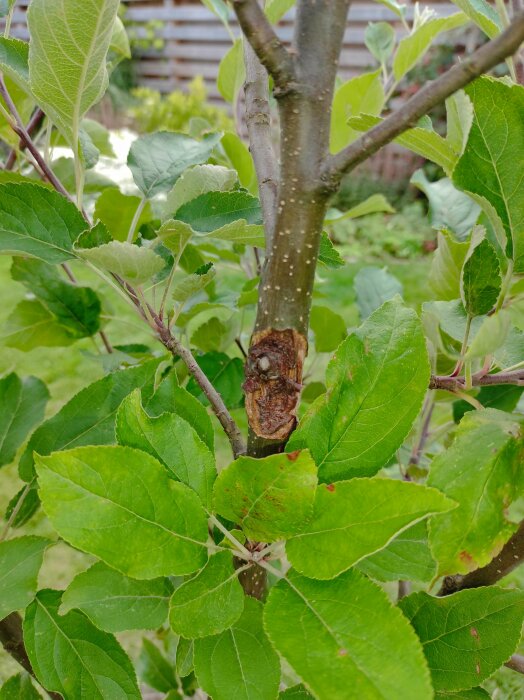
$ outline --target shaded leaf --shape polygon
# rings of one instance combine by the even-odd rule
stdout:
[[[0,619],[7,617],[11,612],[24,609],[34,598],[37,587],[37,578],[42,563],[45,550],[51,544],[50,540],[41,537],[31,536],[26,536],[0,542]]]
[[[501,289],[502,281],[499,262],[495,249],[487,239],[477,239],[473,238],[471,246],[465,259],[462,270],[460,290],[462,299],[466,311],[469,316],[480,316],[487,313],[495,306]]]
[[[126,241],[136,211],[141,201],[140,197],[123,194],[119,189],[112,187],[107,187],[98,198],[96,202],[94,214],[94,219],[102,221],[110,232],[113,239],[119,241]],[[142,224],[152,220],[153,216],[150,203],[147,202],[136,224],[135,231],[135,239]]]
[[[371,266],[367,266],[360,269],[354,279],[354,287],[356,295],[356,299],[361,319],[365,319],[381,306],[385,302],[395,297],[397,294],[402,295],[403,291],[402,285],[397,278],[388,272],[387,268],[379,268]]]
[[[166,693],[173,689],[178,689],[178,683],[173,669],[170,663],[164,656],[156,645],[148,639],[144,637],[142,651],[137,662],[137,672],[142,681],[152,688],[161,692]]]
[[[449,301],[456,299],[460,296],[460,284],[462,267],[469,249],[469,243],[456,241],[448,230],[442,230],[437,233],[438,246],[432,258],[429,276],[429,283],[432,290],[438,299]]]
[[[242,361],[239,357],[231,358],[220,352],[210,352],[196,357],[197,363],[220,395],[228,408],[234,408],[240,406],[243,400],[242,384],[244,380],[244,370]],[[208,401],[195,381],[192,377],[187,386],[187,390],[207,406]]]

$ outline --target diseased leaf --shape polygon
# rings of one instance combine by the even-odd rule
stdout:
[[[198,574],[181,585],[174,593],[170,601],[169,622],[174,632],[188,639],[205,637],[223,632],[236,622],[242,613],[244,606],[244,594],[234,567],[232,553],[225,551],[221,551],[209,558],[208,562]]]
[[[397,536],[382,550],[359,562],[358,567],[365,574],[380,581],[393,581],[402,580],[428,582],[432,580],[436,573],[436,563],[431,554],[428,543],[427,526],[425,521],[410,527]]]
[[[130,283],[140,284],[149,280],[156,274],[162,270],[165,264],[163,259],[149,248],[137,246],[127,242],[113,241],[96,247],[90,248],[77,248],[76,252],[83,258],[106,271],[117,274]]]
[[[76,206],[60,194],[37,185],[22,183],[8,183],[0,186],[0,249],[1,253],[30,255],[50,263],[61,263],[74,258],[73,243],[86,228],[86,223]]]
[[[123,194],[118,188],[108,187],[101,193],[96,202],[94,214],[94,221],[99,220],[103,222],[114,240],[125,242],[127,239],[134,216],[141,201],[139,197],[130,195]],[[153,219],[153,214],[150,203],[147,202],[136,223],[135,230],[135,239],[142,225]]]
[[[320,481],[329,482],[356,476],[373,475],[385,464],[407,436],[420,409],[429,382],[429,365],[425,342],[420,322],[415,313],[397,298],[387,302],[370,316],[359,329],[342,343],[328,366],[326,376],[327,392],[310,409],[288,443],[288,450],[307,445],[319,469]]]
[[[32,600],[36,592],[38,575],[46,548],[51,544],[50,540],[41,537],[31,536],[22,537],[0,542],[0,619],[7,617],[11,612],[24,609]]]
[[[362,321],[367,318],[385,302],[395,297],[397,294],[402,295],[403,291],[402,285],[397,278],[388,272],[387,268],[379,268],[371,266],[367,266],[360,269],[354,279],[354,287],[357,299],[356,299]]]
[[[421,640],[431,673],[433,684],[436,690],[461,690],[473,688],[494,673],[514,652],[519,642],[524,614],[524,591],[506,590],[493,586],[483,588],[464,590],[449,596],[436,598],[422,592],[416,593],[401,600],[399,604],[403,612],[410,621]]]
[[[453,173],[453,182],[460,189],[472,195],[484,210],[495,230],[501,243],[505,240],[507,256],[515,262],[515,272],[524,272],[524,189],[521,182],[521,168],[516,167],[515,154],[524,152],[524,86],[510,85],[504,80],[498,80],[485,76],[475,81],[464,90],[473,104],[474,118],[465,150]]]
[[[420,644],[407,621],[398,609],[393,606],[383,591],[356,570],[351,570],[328,582],[307,579],[292,570],[271,589],[264,613],[265,628],[272,643],[317,697],[341,700],[353,700],[358,697],[368,700],[398,700],[400,688],[404,700],[430,700],[433,696],[429,675]],[[399,650],[402,650],[402,664],[399,664]]]
[[[32,429],[42,421],[49,394],[47,387],[40,379],[32,376],[20,379],[16,373],[12,373],[0,379],[0,404],[2,408],[0,415],[0,467],[10,463],[14,460],[18,449]]]
[[[127,162],[137,186],[147,198],[151,198],[160,193],[169,191],[177,180],[188,167],[205,162],[221,138],[221,134],[210,134],[198,141],[184,134],[164,131],[160,131],[142,136],[135,140],[130,149]]]
[[[136,390],[124,399],[118,411],[116,422],[116,434],[119,444],[139,449],[151,455],[166,466],[169,472],[196,492],[207,510],[211,508],[213,484],[217,474],[214,457],[212,453],[199,437],[195,430],[181,417],[172,413],[166,413],[154,418],[149,417],[141,403],[140,390]]]
[[[313,516],[299,532],[287,540],[286,553],[293,567],[302,574],[314,579],[331,579],[368,556],[382,550],[402,531],[429,516],[447,511],[454,507],[454,503],[436,490],[418,484],[389,479],[353,479],[349,481],[319,487],[315,499]]]
[[[106,57],[119,4],[118,0],[95,0],[79,3],[75,0],[32,0],[27,15],[27,21],[31,39],[29,49],[29,68],[31,89],[41,107],[66,138],[73,151],[77,152],[80,122],[89,109],[101,99],[107,88],[108,80]]]
[[[196,675],[199,683],[205,692],[212,696],[213,700],[249,700],[273,700],[277,695],[280,677],[280,666],[279,659],[268,640],[262,625],[262,603],[252,598],[246,596],[244,612],[231,628],[218,635],[196,640],[194,654]]]
[[[21,478],[29,482],[34,475],[33,463],[33,451],[44,456],[54,451],[84,445],[114,444],[115,440],[114,428],[116,412],[122,400],[135,388],[142,388],[146,398],[150,397],[158,360],[152,360],[138,366],[114,372],[88,386],[77,394],[58,411],[54,416],[47,420],[34,432],[20,461],[19,471]]]
[[[287,537],[301,531],[311,516],[317,480],[315,464],[306,450],[298,454],[282,454],[269,456],[262,459],[242,456],[220,472],[214,487],[214,503],[216,511],[224,517],[239,524],[250,539],[270,542]]]
[[[63,615],[74,609],[80,610],[100,629],[114,633],[126,630],[143,629],[156,629],[166,621],[168,615],[169,599],[174,588],[168,579],[162,578],[145,581],[132,580],[102,562],[98,562],[86,570],[76,576],[63,594],[59,614]]]
[[[315,336],[315,348],[317,352],[330,352],[334,351],[347,335],[346,325],[344,319],[327,307],[323,306],[315,306],[311,309],[310,320],[310,327]]]
[[[36,598],[27,610],[24,620],[24,641],[31,664],[37,678],[47,690],[59,692],[65,700],[76,700],[83,696],[96,700],[140,700],[141,696],[137,684],[135,673],[129,658],[113,636],[96,628],[81,612],[72,611],[62,617],[58,612],[61,600],[61,592],[48,589],[39,591]]]
[[[241,219],[250,224],[261,224],[261,213],[259,200],[246,192],[240,191],[231,192],[207,192],[182,205],[176,212],[177,219],[187,223],[196,231],[204,233],[209,233]]]
[[[521,426],[512,416],[502,411],[487,408],[483,410],[466,413],[457,429],[454,441],[445,451],[436,456],[431,465],[428,484],[439,489],[459,504],[455,510],[432,520],[429,527],[430,545],[439,566],[439,575],[465,573],[487,564],[516,530],[517,525],[508,519],[506,509],[522,492],[524,485],[520,465],[522,447]]]
[[[188,487],[169,478],[166,470],[156,459],[138,450],[120,446],[80,447],[36,459],[40,496],[44,510],[58,533],[72,545],[96,556],[125,575],[140,579],[151,579],[160,576],[189,574],[202,567],[206,560],[207,521],[199,499]]]

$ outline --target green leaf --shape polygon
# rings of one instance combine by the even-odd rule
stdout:
[[[166,470],[156,459],[138,450],[120,446],[80,447],[45,457],[36,456],[36,466],[39,482],[39,492],[43,508],[57,532],[73,546],[96,556],[125,575],[140,579],[151,579],[160,576],[190,574],[206,562],[207,521],[198,496],[188,487],[169,478]]]
[[[393,51],[396,39],[395,31],[389,22],[380,22],[374,23],[370,22],[366,28],[364,40],[367,48],[380,64],[385,65]]]
[[[21,478],[29,482],[34,475],[33,463],[33,450],[42,456],[58,450],[84,445],[93,445],[114,444],[115,440],[114,426],[117,409],[124,398],[135,388],[143,388],[143,395],[150,392],[159,360],[152,360],[141,365],[112,373],[86,387],[71,399],[52,417],[43,423],[33,434],[21,459],[19,469]]]
[[[139,449],[151,455],[167,467],[170,473],[197,493],[206,509],[211,509],[213,483],[217,475],[214,457],[207,446],[203,443],[194,429],[184,419],[172,413],[166,413],[151,419],[141,405],[140,390],[137,389],[124,399],[118,411],[116,423],[116,434],[119,444]]]
[[[240,191],[231,192],[208,192],[201,195],[181,206],[176,213],[178,219],[191,225],[194,230],[203,233],[209,233],[241,219],[245,220],[249,224],[261,224],[261,213],[259,200],[246,192]]]
[[[214,453],[214,429],[209,414],[203,405],[185,389],[178,385],[176,374],[172,371],[160,384],[155,393],[147,403],[146,408],[147,412],[153,417],[159,416],[163,413],[175,413],[189,423],[212,453]]]
[[[448,141],[432,129],[428,129],[420,127],[414,127],[406,131],[401,135],[393,140],[399,144],[419,155],[432,161],[441,166],[448,175],[452,172],[458,158],[459,154],[454,151]],[[365,114],[361,114],[349,120],[350,126],[356,130],[361,131],[366,131],[383,122],[382,118]]]
[[[62,133],[75,153],[78,148],[80,121],[90,108],[100,100],[107,89],[108,79],[106,57],[119,4],[118,0],[97,1],[90,3],[79,3],[74,0],[32,0],[27,16],[28,27],[30,32],[29,63],[30,81],[33,94],[41,107]]]
[[[244,593],[238,579],[238,574],[234,569],[232,552],[222,551],[210,557],[204,568],[194,577],[185,582],[174,592],[170,602],[169,623],[174,632],[186,638],[199,638],[218,634],[232,626],[241,615],[244,607]]]
[[[264,613],[265,628],[272,643],[317,697],[350,700],[361,698],[368,700],[398,700],[400,691],[404,700],[430,700],[433,696],[429,675],[420,644],[408,622],[397,608],[393,606],[384,592],[356,570],[352,570],[327,583],[304,578],[291,570],[286,577],[271,589]],[[399,665],[399,653],[403,661]]]
[[[132,665],[127,655],[113,636],[96,628],[81,612],[73,611],[63,616],[58,614],[62,592],[47,589],[39,592],[36,598],[26,611],[24,622],[24,641],[31,664],[37,678],[48,691],[55,691],[61,694],[65,700],[76,700],[83,696],[95,700],[118,699],[140,700],[141,697]]]
[[[310,320],[310,327],[314,334],[315,338],[315,348],[317,352],[330,352],[334,351],[347,335],[346,324],[343,318],[329,308],[324,306],[315,306],[311,309]]]
[[[252,189],[253,183],[255,183],[254,191],[257,192],[255,170],[253,160],[248,148],[237,134],[230,132],[226,132],[221,140],[221,144],[232,166],[237,173],[240,184],[244,187]]]
[[[428,543],[427,526],[426,522],[420,522],[410,527],[394,538],[385,548],[361,561],[358,565],[359,570],[367,575],[380,581],[391,581],[404,580],[426,582],[432,581],[436,573],[436,563],[431,555]]]
[[[0,0],[0,17],[5,17],[15,5],[16,0]]]
[[[431,673],[433,684],[436,690],[462,690],[474,687],[494,673],[514,652],[520,640],[522,624],[524,617],[524,592],[490,586],[485,588],[465,590],[446,597],[436,598],[422,592],[416,593],[401,600],[400,607],[410,621],[421,640]]]
[[[32,684],[31,678],[28,673],[23,672],[11,677],[0,689],[0,700],[41,700],[41,696]]]
[[[125,280],[134,284],[141,284],[149,280],[164,268],[164,260],[149,248],[145,247],[139,247],[130,243],[115,240],[94,248],[75,248],[78,255],[104,270],[120,276]]]
[[[120,632],[125,630],[146,629],[151,630],[159,627],[167,620],[169,600],[174,588],[168,579],[161,578],[145,581],[130,579],[101,562],[97,562],[87,570],[77,575],[69,585],[62,597],[62,603],[59,610],[60,615],[66,614],[73,609],[77,609],[84,613],[98,628],[108,632]]]
[[[464,153],[458,162],[453,174],[453,182],[457,187],[473,196],[486,213],[501,241],[505,236],[507,256],[515,261],[515,272],[524,272],[524,189],[521,185],[520,167],[515,167],[515,153],[521,153],[524,148],[524,87],[487,77],[481,77],[464,90],[473,103],[474,118]]]
[[[524,387],[509,385],[483,386],[475,398],[485,407],[494,408],[510,413],[514,411],[524,390]],[[466,412],[475,410],[473,406],[466,401],[461,400],[453,402],[453,420],[458,424]]]
[[[210,156],[213,149],[220,140],[221,134],[208,134],[200,142],[184,134],[163,131],[144,135],[135,140],[130,149],[127,162],[135,182],[146,198],[151,198],[160,193],[169,191],[177,180],[188,167],[205,162]]]
[[[368,556],[384,548],[400,533],[416,523],[434,514],[445,512],[453,508],[454,503],[438,491],[418,484],[388,479],[353,479],[348,481],[320,487],[317,491],[314,506],[313,516],[306,526],[286,542],[286,553],[293,567],[302,574],[317,579],[331,579]]]
[[[243,398],[242,384],[244,380],[244,370],[242,361],[239,357],[231,358],[221,352],[209,352],[196,358],[199,366],[221,396],[224,402],[228,408],[235,408],[242,404]],[[195,381],[192,377],[187,386],[187,390],[207,406],[208,401]]]
[[[264,227],[261,225],[248,224],[245,219],[239,219],[223,226],[207,234],[205,238],[211,238],[240,244],[258,246],[256,247],[265,248],[265,240]]]
[[[222,0],[202,0],[203,4],[212,12],[221,19],[224,24],[227,26],[229,17],[229,10],[227,4]]]
[[[277,23],[295,4],[296,0],[269,0],[265,5],[265,11],[266,15],[271,23]]]
[[[41,346],[48,347],[67,346],[74,342],[74,339],[68,331],[58,323],[56,319],[44,306],[39,300],[22,300],[8,317],[3,329],[1,339],[6,346],[16,348],[25,352]]]
[[[97,200],[94,213],[94,219],[102,221],[110,232],[113,239],[122,242],[126,241],[135,213],[141,201],[140,197],[122,194],[119,189],[112,187],[108,187],[102,193]],[[153,219],[153,215],[150,203],[147,202],[136,224],[136,236],[142,225]]]
[[[201,268],[197,269],[195,273],[189,275],[181,280],[174,288],[172,294],[173,299],[178,302],[184,303],[204,289],[212,282],[216,275],[216,271],[212,263],[208,263]]]
[[[473,120],[473,107],[469,98],[462,89],[451,96],[446,101],[447,133],[445,138],[455,153],[462,156]]]
[[[437,319],[442,331],[451,337],[455,341],[462,342],[465,334],[465,329],[467,321],[467,316],[462,303],[459,299],[451,301],[445,301],[425,302],[423,305],[424,314],[428,314],[432,315]],[[472,320],[471,327],[470,338],[473,339],[481,325],[483,321],[483,317],[477,317]]]
[[[493,38],[499,34],[503,28],[500,17],[494,7],[484,0],[453,0],[455,5],[461,9],[469,18],[475,22],[489,38]]]
[[[394,0],[378,0],[379,3],[383,5],[389,9],[401,19],[405,17],[407,5],[405,4],[399,3]]]
[[[481,358],[494,354],[494,352],[503,346],[510,330],[511,322],[510,313],[503,309],[495,314],[486,317],[470,344],[464,358],[468,359],[476,357]]]
[[[395,297],[397,294],[402,295],[403,291],[402,285],[397,278],[388,272],[387,268],[379,268],[371,266],[367,266],[360,269],[354,280],[354,287],[356,295],[356,299],[361,319],[366,319],[385,302]]]
[[[309,692],[304,685],[300,684],[287,689],[279,694],[279,700],[308,700],[314,698]]]
[[[60,325],[75,339],[93,336],[100,328],[101,303],[98,296],[91,288],[74,285],[64,280],[55,267],[37,259],[23,258],[18,257],[14,259],[11,269],[11,275],[14,280],[23,284],[29,292],[35,295],[53,315]]]
[[[431,465],[428,484],[439,489],[460,504],[455,510],[432,520],[429,528],[431,549],[439,564],[439,575],[465,573],[487,564],[516,530],[517,524],[508,520],[507,508],[521,494],[524,483],[521,473],[519,452],[522,448],[521,427],[510,415],[502,411],[487,408],[483,410],[466,413],[457,429],[454,441],[445,451],[435,457]]]
[[[456,241],[448,230],[440,230],[437,235],[438,245],[437,249],[434,253],[428,278],[430,287],[438,299],[449,301],[456,299],[460,296],[460,289],[461,271],[467,254],[469,249],[469,243]]]
[[[35,513],[38,509],[40,505],[35,480],[31,484],[27,484],[18,491],[9,502],[5,514],[5,520],[11,521],[11,527],[16,528],[20,527],[26,523]],[[17,510],[15,515],[15,508]]]
[[[322,232],[319,249],[318,262],[331,269],[336,269],[344,266],[345,262],[339,253],[335,248],[332,242],[326,233]]]
[[[435,696],[436,700],[483,700],[491,698],[490,694],[481,687],[455,692],[449,692],[445,691],[441,692],[437,692]]]
[[[447,229],[455,233],[459,241],[464,241],[477,221],[481,212],[479,205],[470,197],[454,187],[450,179],[444,178],[435,182],[430,182],[421,168],[413,174],[410,182],[427,196],[429,202],[431,225],[437,229]]]
[[[86,222],[74,204],[60,194],[37,185],[23,183],[17,184],[9,183],[0,186],[0,251],[9,254],[21,254],[39,258],[50,263],[60,263],[74,258],[73,243],[86,228]]]
[[[176,671],[179,676],[183,678],[191,674],[194,668],[194,641],[191,639],[185,639],[181,637],[178,642],[176,657]]]
[[[31,95],[31,90],[29,84],[29,66],[28,62],[29,56],[29,43],[13,38],[0,37],[0,66],[3,72],[21,88],[27,95]]]
[[[486,238],[477,238],[474,231],[471,245],[463,265],[460,288],[462,300],[467,314],[472,317],[483,315],[487,313],[495,306],[501,289],[502,281],[499,262],[495,249]]]
[[[216,165],[205,164],[203,165],[198,165],[185,171],[176,182],[172,190],[167,196],[164,211],[170,216],[175,213],[184,204],[203,194],[213,191],[227,191],[231,190],[237,180],[237,173],[231,169]]]
[[[315,466],[308,452],[304,451],[299,454],[278,454],[259,459],[242,456],[220,472],[214,487],[214,503],[217,512],[224,517],[239,524],[249,539],[269,542],[285,538],[301,531],[311,517],[317,481]]]
[[[407,436],[419,412],[429,381],[429,366],[425,341],[420,322],[414,311],[405,307],[398,297],[385,303],[366,320],[359,329],[342,343],[328,366],[326,377],[327,393],[312,406],[290,440],[289,449],[294,449],[298,446],[308,446],[319,469],[320,481],[330,482],[354,476],[372,475],[385,465]]]
[[[2,408],[0,415],[0,467],[10,463],[14,460],[17,450],[35,426],[43,420],[45,408],[50,395],[45,384],[38,378],[31,376],[21,379],[15,373],[11,373],[0,379],[0,404]]]
[[[142,681],[152,688],[161,692],[166,693],[173,689],[178,689],[178,683],[172,667],[155,644],[148,639],[144,637],[142,651],[137,662],[137,672]]]
[[[181,255],[190,239],[194,234],[193,229],[188,224],[171,219],[163,224],[157,232],[158,237],[164,246],[173,253],[176,259]]]
[[[218,72],[217,83],[217,87],[224,100],[232,104],[236,102],[238,94],[245,80],[244,52],[243,51],[243,40],[239,38],[234,41],[230,49],[225,53],[220,62]]]
[[[45,550],[51,544],[50,540],[32,535],[0,542],[0,619],[7,617],[11,612],[23,609],[33,600],[37,587],[37,578],[42,563]]]
[[[339,212],[335,209],[329,209],[324,222],[328,224],[336,223],[349,218],[352,219],[379,212],[395,213],[395,210],[387,200],[383,194],[374,194],[358,204],[343,212]]]
[[[215,700],[259,700],[273,700],[277,695],[280,677],[280,662],[267,638],[262,625],[262,604],[251,597],[246,597],[244,612],[231,628],[218,635],[196,640],[194,654],[196,675],[201,688]]]
[[[111,62],[110,69],[114,69],[123,59],[131,59],[132,56],[129,37],[128,36],[123,21],[117,15],[113,28],[109,49],[112,52],[118,57]]]
[[[379,114],[383,108],[385,97],[381,77],[381,70],[365,73],[349,80],[336,90],[333,101],[331,117],[330,150],[334,153],[340,150],[356,139],[360,135],[348,123],[348,119],[363,113],[374,115]]]
[[[428,50],[436,36],[443,32],[449,31],[465,24],[469,20],[463,12],[459,12],[448,16],[429,19],[421,25],[412,33],[400,41],[393,62],[393,70],[395,78],[398,81],[416,65],[422,58]]]

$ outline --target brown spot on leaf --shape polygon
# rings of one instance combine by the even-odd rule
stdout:
[[[343,648],[340,648],[338,651],[338,656],[341,657],[347,656],[348,653],[347,649]]]
[[[288,460],[293,462],[297,460],[300,454],[301,450],[297,450],[286,454]]]
[[[477,661],[476,666],[476,672],[479,676],[481,671],[480,662]]]
[[[478,632],[476,628],[472,627],[470,630],[470,631],[471,636],[478,640],[479,636]]]
[[[332,482],[331,484],[326,485],[326,489],[331,492],[334,492],[335,490],[335,486]]]
[[[307,351],[307,342],[305,337],[293,329],[279,330],[267,329],[254,334],[245,367],[245,381],[243,387],[246,394],[246,410],[251,428],[258,437],[273,440],[285,440],[296,426],[296,411],[302,387],[302,378],[303,364]]]
[[[473,567],[474,569],[474,560],[471,554],[465,550],[464,550],[459,553],[459,558],[469,567]]]

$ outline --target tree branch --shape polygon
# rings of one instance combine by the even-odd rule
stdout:
[[[23,640],[22,620],[19,614],[15,612],[0,621],[0,641],[6,652],[26,670],[31,676],[37,680],[28,657]],[[54,700],[61,700],[62,696],[60,694],[47,691],[50,697]]]
[[[483,567],[464,575],[457,575],[445,577],[438,595],[443,596],[451,594],[462,589],[493,585],[510,573],[517,567],[524,562],[524,519],[515,533],[504,546],[501,551],[490,563]]]
[[[411,98],[403,106],[337,154],[328,158],[323,173],[326,186],[333,190],[337,189],[342,176],[408,129],[414,127],[419,119],[448,97],[482,74],[490,70],[503,60],[517,51],[524,40],[524,12],[520,12],[513,18],[510,26],[497,37],[485,44],[437,79],[428,83]]]
[[[246,79],[244,88],[246,112],[246,121],[248,132],[250,148],[254,163],[257,177],[266,237],[266,247],[270,246],[275,224],[278,184],[278,166],[272,142],[271,119],[268,91],[268,74],[254,52],[249,42],[244,41],[244,58],[246,70]]]
[[[34,134],[38,131],[45,117],[44,111],[37,107],[26,127],[27,134],[32,138]],[[8,156],[4,169],[9,171],[13,169],[17,159],[17,149],[12,149]],[[24,151],[27,146],[26,141],[20,138],[19,151]]]
[[[524,674],[524,656],[522,655],[516,654],[511,657],[509,661],[505,663],[505,666],[519,673]]]
[[[524,386],[524,370],[512,370],[514,371],[500,372],[493,374],[481,374],[473,375],[471,379],[472,386],[478,386],[509,385]],[[433,375],[430,380],[429,389],[453,391],[463,391],[467,388],[466,383],[466,378],[463,376],[455,376],[447,375],[445,376]]]
[[[233,7],[242,30],[245,36],[253,48],[260,61],[265,67],[274,80],[276,87],[285,92],[289,91],[295,81],[295,70],[293,58],[275,33],[270,23],[256,0],[233,0]]]

